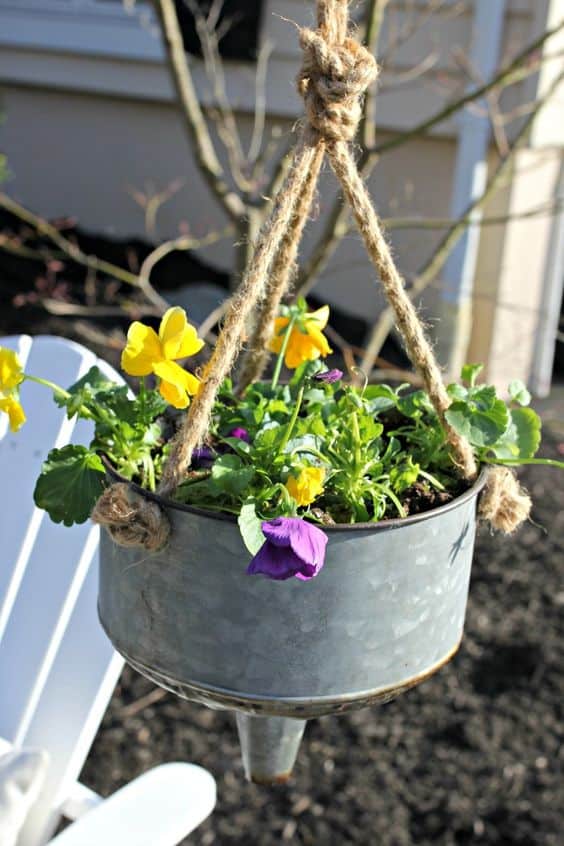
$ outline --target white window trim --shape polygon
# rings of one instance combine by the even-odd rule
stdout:
[[[138,2],[130,12],[120,3],[106,3],[95,0],[0,0],[0,47],[53,51],[60,53],[162,62],[162,51],[152,9],[146,5]]]
[[[122,4],[103,3],[96,0],[0,0],[0,85],[4,84],[114,96],[153,101],[173,101],[174,95],[153,11],[139,0],[132,11],[127,11]],[[291,57],[282,56],[272,59],[268,74],[269,106],[271,113],[294,118],[299,113],[300,105],[292,83],[298,68]],[[255,63],[230,61],[227,77],[228,94],[235,108],[243,112],[253,112],[255,103]],[[210,86],[200,60],[192,59],[192,69],[197,89],[204,104],[211,102]]]

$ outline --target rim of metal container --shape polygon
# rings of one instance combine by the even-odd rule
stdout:
[[[371,531],[375,532],[394,529],[424,521],[448,512],[471,499],[478,496],[486,484],[487,474],[487,469],[482,469],[481,473],[471,487],[447,503],[436,508],[404,518],[394,518],[377,522],[325,525],[319,526],[327,533],[350,531]],[[162,497],[145,489],[121,476],[113,467],[107,456],[100,456],[108,473],[115,481],[129,485],[134,492],[154,502],[167,509],[171,509],[204,517],[208,519],[236,524],[238,518],[234,515],[212,512]]]

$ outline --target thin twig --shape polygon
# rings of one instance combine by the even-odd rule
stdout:
[[[246,212],[245,206],[240,197],[226,182],[225,174],[215,151],[209,130],[201,107],[187,60],[177,16],[174,0],[154,0],[160,18],[165,50],[184,118],[184,123],[191,146],[195,153],[200,170],[213,194],[236,224],[240,223]]]
[[[147,708],[155,704],[160,701],[168,695],[168,691],[161,688],[155,688],[145,695],[119,710],[119,717],[123,719],[128,719],[143,711]]]
[[[266,109],[267,105],[266,90],[267,75],[269,63],[274,47],[272,41],[266,41],[261,47],[258,53],[255,80],[255,104],[254,113],[253,130],[247,158],[250,163],[254,164],[258,161],[263,144],[264,134],[266,123]]]
[[[370,0],[366,11],[365,22],[365,41],[367,48],[377,57],[379,41],[384,20],[385,12],[390,0]],[[377,92],[375,83],[369,89],[366,94],[362,119],[359,136],[364,149],[372,148],[376,141],[376,114]]]
[[[193,17],[201,47],[208,79],[212,85],[215,106],[209,111],[228,156],[231,176],[241,192],[248,192],[251,187],[246,175],[247,162],[243,149],[235,116],[227,95],[224,68],[219,49],[220,34],[218,32],[218,24],[223,0],[214,0],[206,18],[201,9],[201,4],[193,0],[184,0]]]
[[[207,338],[213,329],[223,318],[229,306],[229,299],[227,298],[215,308],[211,311],[198,328],[198,334],[203,338]]]
[[[220,232],[213,232],[201,239],[181,237],[157,246],[145,259],[138,274],[92,255],[86,253],[74,242],[65,237],[55,226],[21,205],[4,193],[0,191],[0,206],[30,226],[40,235],[47,237],[67,257],[90,270],[110,277],[140,290],[149,302],[161,313],[169,307],[168,301],[159,295],[151,285],[150,276],[156,264],[173,250],[194,250],[207,246],[229,235],[233,228],[228,227]],[[44,256],[42,260],[47,260],[53,256]],[[0,240],[0,249],[5,245]]]

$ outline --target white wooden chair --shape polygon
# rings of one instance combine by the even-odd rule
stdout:
[[[5,415],[0,415],[0,715],[0,752],[19,747],[39,747],[48,751],[50,763],[46,784],[18,841],[18,846],[101,846],[174,846],[210,814],[215,804],[215,780],[201,767],[182,763],[163,765],[141,776],[105,801],[76,782],[123,665],[100,627],[96,614],[98,529],[89,524],[70,529],[53,524],[47,515],[34,506],[32,495],[35,480],[48,450],[69,442],[88,443],[91,424],[66,420],[65,412],[57,408],[48,389],[26,381],[20,395],[29,421],[16,435],[9,432]],[[121,380],[118,374],[83,347],[60,338],[20,336],[0,339],[0,345],[16,349],[29,372],[68,387],[96,364],[112,379]],[[61,815],[78,820],[50,841]]]

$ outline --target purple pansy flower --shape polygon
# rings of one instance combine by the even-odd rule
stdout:
[[[314,377],[315,380],[329,384],[333,384],[341,380],[344,374],[341,370],[337,369],[333,369],[318,373]]]
[[[250,437],[248,432],[245,428],[241,427],[237,427],[230,431],[228,436],[234,438],[239,439],[247,443],[250,443]]]
[[[213,464],[215,458],[215,454],[211,448],[206,446],[194,448],[192,456],[192,467],[195,469],[209,469]]]
[[[262,531],[266,540],[247,568],[247,574],[252,575],[261,574],[273,580],[284,580],[294,577],[307,582],[317,576],[324,564],[326,547],[328,538],[324,532],[314,525],[299,518],[288,518],[280,517],[262,523]]]

